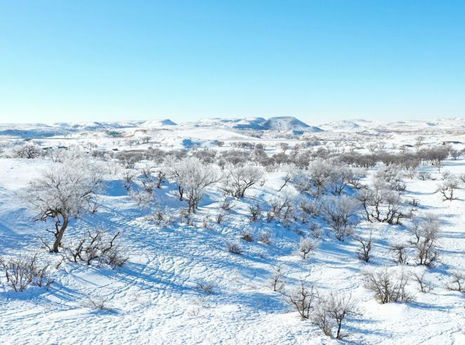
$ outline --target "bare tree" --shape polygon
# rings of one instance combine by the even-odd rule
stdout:
[[[53,252],[58,252],[61,245],[63,236],[71,218],[79,218],[89,212],[93,213],[97,211],[96,194],[101,185],[101,177],[97,170],[93,168],[88,162],[81,160],[77,161],[65,161],[61,163],[56,163],[47,170],[43,172],[41,177],[32,181],[26,191],[24,198],[38,213],[37,219],[45,221],[50,218],[54,220],[55,229],[49,231],[54,234],[55,240],[50,250]]]
[[[267,217],[269,221],[274,218],[276,218],[280,220],[286,224],[289,224],[290,220],[293,215],[294,207],[294,197],[290,195],[287,191],[279,193],[271,202],[271,211]]]
[[[455,160],[459,159],[462,156],[463,152],[464,151],[460,151],[455,149],[451,149],[450,152],[450,156]]]
[[[296,170],[292,172],[291,171],[290,181],[299,192],[312,194],[314,183],[314,182],[308,172],[307,172],[303,170]]]
[[[463,273],[459,272],[453,272],[451,281],[447,286],[448,289],[452,291],[457,291],[463,293],[465,293],[465,276]]]
[[[361,180],[365,175],[362,169],[351,169],[351,173],[347,176],[347,184],[353,188],[358,190],[362,188],[362,185]]]
[[[327,184],[332,172],[333,168],[330,163],[323,159],[318,159],[310,163],[308,170],[310,175],[312,184],[316,189],[316,196],[326,192]]]
[[[362,237],[358,238],[358,242],[360,243],[360,246],[357,252],[357,256],[360,260],[368,263],[369,262],[371,257],[372,241],[372,235],[370,232],[370,237],[366,240],[365,241]]]
[[[124,187],[128,192],[130,191],[132,187],[134,182],[135,174],[131,169],[125,169],[124,174],[123,172]]]
[[[449,146],[442,145],[440,146],[433,147],[426,151],[424,157],[438,167],[438,170],[440,170],[442,165],[442,162],[449,156],[449,152],[450,148]]]
[[[330,163],[333,167],[330,173],[327,180],[327,188],[332,194],[337,195],[341,195],[351,181],[355,186],[360,177],[349,167],[338,162],[334,160]]]
[[[292,292],[287,297],[288,302],[294,307],[299,314],[302,319],[307,319],[310,317],[310,313],[314,310],[317,294],[312,284],[308,288],[305,283],[301,282],[299,287]]]
[[[432,290],[432,286],[425,278],[426,271],[424,271],[420,274],[416,273],[413,274],[413,279],[417,282],[419,286],[419,290],[423,293],[427,293],[431,291]]]
[[[391,247],[391,252],[393,253],[394,257],[394,261],[398,264],[406,264],[408,259],[407,246],[403,244],[396,244]]]
[[[333,165],[330,163],[322,159],[318,159],[310,163],[307,171],[297,170],[291,173],[291,181],[294,185],[296,189],[302,193],[308,193],[317,196],[326,193],[327,186],[329,182],[333,172]]]
[[[280,192],[282,191],[284,187],[286,187],[289,182],[291,181],[292,177],[292,173],[290,171],[286,171],[286,174],[283,178],[283,183],[278,190],[278,192]]]

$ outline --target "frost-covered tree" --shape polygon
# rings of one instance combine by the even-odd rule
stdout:
[[[355,305],[352,301],[350,295],[345,295],[341,292],[336,293],[332,292],[328,297],[321,297],[312,320],[327,336],[334,337],[337,339],[342,339],[347,335],[342,332],[342,327],[347,317],[355,313]]]
[[[366,217],[369,222],[384,222],[390,224],[400,224],[400,220],[405,217],[403,210],[403,204],[399,192],[384,188],[385,185],[374,184],[376,185],[371,189],[367,188],[363,188],[357,196],[357,198],[360,202],[365,212]]]
[[[382,185],[383,189],[396,191],[400,192],[405,191],[407,185],[403,182],[402,175],[402,167],[398,165],[389,165],[380,168],[375,174],[375,178],[374,185]]]
[[[237,198],[244,198],[246,190],[253,186],[261,180],[263,176],[263,170],[259,167],[252,165],[234,166],[230,165],[230,166],[226,168],[227,173],[226,174],[224,188],[225,192]]]
[[[302,238],[300,242],[299,250],[300,254],[303,259],[306,259],[310,253],[311,253],[315,250],[316,246],[315,242],[309,238]]]
[[[290,173],[291,177],[290,178],[291,183],[293,184],[297,191],[301,192],[302,193],[311,193],[314,185],[313,186],[313,181],[309,173],[303,170],[298,169]]]
[[[38,157],[41,155],[42,151],[37,145],[28,143],[17,148],[16,148],[14,152],[16,157],[21,158],[33,159]]]
[[[439,184],[438,188],[438,192],[442,195],[444,201],[450,200],[449,201],[456,199],[455,194],[454,196],[455,191],[459,188],[459,182],[458,178],[454,175],[450,174],[445,174],[443,177],[443,181]]]
[[[330,196],[322,197],[321,210],[321,214],[323,217],[334,231],[337,239],[343,241],[345,237],[353,232],[353,228],[360,222],[357,216],[357,211],[359,210],[360,204],[357,200],[344,195],[340,197]]]
[[[427,215],[422,217],[414,218],[412,222],[411,232],[414,236],[412,243],[416,251],[416,258],[418,264],[430,267],[438,260],[438,252],[437,243],[440,237],[440,233],[439,220],[434,215]]]
[[[188,213],[195,213],[198,207],[198,205],[205,193],[207,188],[208,187],[218,182],[221,178],[220,174],[214,166],[210,165],[208,166],[204,164],[198,159],[194,157],[189,157],[177,162],[172,165],[172,175],[178,187],[179,199],[182,200],[186,199],[188,203]]]
[[[332,172],[332,166],[326,160],[318,159],[314,161],[309,165],[309,174],[311,178],[312,185],[316,188],[316,195],[319,195],[325,192],[327,184]]]
[[[327,188],[332,194],[339,195],[344,191],[351,182],[355,184],[357,183],[357,179],[359,179],[358,174],[356,174],[354,170],[347,166],[333,160],[333,168],[328,178],[327,184]]]
[[[54,229],[49,231],[53,233],[55,238],[53,245],[50,249],[53,252],[58,252],[61,245],[63,236],[69,224],[70,219],[82,217],[86,213],[97,211],[96,194],[101,186],[101,175],[96,168],[91,165],[88,161],[81,159],[71,161],[67,160],[55,163],[48,169],[42,172],[41,176],[30,183],[25,193],[24,198],[31,207],[39,213],[37,219],[45,221],[52,218],[55,223]]]
[[[297,170],[291,173],[291,177],[290,179],[298,191],[305,193],[309,193],[316,196],[323,194],[330,193],[337,195],[342,194],[349,184],[353,183],[354,186],[358,186],[360,178],[360,174],[355,172],[353,169],[336,160],[329,160],[317,159],[309,164],[308,171],[302,170]]]
[[[326,160],[320,159],[316,159],[310,163],[307,170],[297,170],[291,173],[291,181],[294,185],[297,190],[302,193],[308,193],[317,196],[326,192],[327,184],[329,183],[330,177],[332,173],[332,167]]]

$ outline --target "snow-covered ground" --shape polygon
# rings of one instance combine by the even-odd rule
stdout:
[[[69,243],[96,228],[121,233],[120,241],[129,258],[125,265],[116,269],[64,262],[57,268],[62,256],[49,253],[42,248],[40,239],[51,237],[46,231],[53,224],[34,221],[35,213],[27,207],[23,191],[29,182],[54,165],[47,156],[30,159],[13,157],[14,145],[22,145],[24,138],[42,148],[80,146],[86,153],[92,150],[110,152],[185,149],[190,153],[205,148],[219,152],[239,147],[241,143],[263,144],[269,154],[283,152],[282,144],[307,146],[310,141],[312,151],[324,147],[337,152],[348,151],[369,152],[369,144],[380,145],[388,152],[400,152],[403,144],[413,151],[419,136],[424,136],[423,147],[447,143],[457,150],[464,148],[465,121],[443,120],[427,123],[376,125],[360,120],[306,128],[301,122],[285,121],[281,117],[268,129],[250,127],[266,122],[255,119],[225,122],[217,121],[176,125],[168,120],[157,122],[133,122],[126,124],[53,125],[1,126],[0,142],[4,147],[0,161],[0,256],[8,258],[40,252],[41,259],[51,262],[50,272],[54,281],[48,288],[31,287],[22,293],[9,290],[1,271],[0,306],[0,344],[339,344],[454,345],[465,344],[465,294],[447,289],[452,272],[465,272],[465,189],[457,189],[455,201],[444,201],[437,189],[445,170],[457,176],[465,174],[465,159],[445,160],[441,169],[424,163],[418,169],[432,175],[423,181],[415,174],[404,174],[402,180],[407,185],[402,197],[405,203],[415,199],[417,213],[438,215],[441,231],[438,246],[440,261],[430,268],[415,264],[412,257],[408,265],[395,265],[390,246],[411,240],[408,219],[402,226],[362,221],[345,241],[338,241],[325,222],[314,220],[321,228],[321,235],[315,234],[308,223],[294,221],[289,224],[274,220],[251,222],[249,207],[259,203],[265,207],[280,196],[287,169],[284,165],[266,169],[263,181],[247,190],[246,197],[232,199],[232,206],[219,225],[215,220],[225,199],[219,187],[210,186],[190,224],[180,221],[179,217],[186,204],[178,199],[174,182],[170,179],[155,191],[155,203],[147,209],[139,207],[124,187],[123,166],[110,157],[105,158],[104,190],[100,191],[98,212],[72,221],[64,236],[63,243]],[[292,291],[302,282],[312,283],[323,297],[331,292],[350,297],[356,307],[342,327],[348,335],[345,341],[327,337],[311,320],[302,320],[282,293],[271,290],[271,279],[278,266],[282,269],[286,291]],[[426,293],[419,292],[417,283],[412,278],[406,288],[414,297],[412,302],[379,304],[366,287],[364,273],[387,267],[412,277],[423,272],[433,289]],[[367,264],[357,259],[358,237],[367,238],[371,235],[373,240],[372,259]],[[311,237],[318,247],[306,260],[299,255],[299,243],[302,237]],[[227,249],[227,243],[240,242],[243,254],[232,254]],[[369,184],[378,167],[368,169],[363,182]],[[290,182],[284,189],[293,197],[299,194]],[[270,234],[271,244],[258,240],[260,232]],[[91,301],[104,301],[104,310],[93,309]],[[240,238],[246,230],[255,239],[250,243]],[[199,287],[201,282],[212,285],[212,294]],[[155,210],[162,213],[163,222],[153,218]],[[134,169],[148,163],[142,160]]]

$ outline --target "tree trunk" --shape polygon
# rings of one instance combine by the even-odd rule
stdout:
[[[337,332],[336,337],[337,339],[341,339],[340,336],[341,336],[340,333],[342,325],[342,322],[338,322],[337,327]]]
[[[68,225],[69,221],[68,217],[67,216],[63,216],[63,222],[55,237],[55,241],[53,245],[52,252],[57,253],[59,252],[59,247],[61,246],[61,242],[65,231]]]

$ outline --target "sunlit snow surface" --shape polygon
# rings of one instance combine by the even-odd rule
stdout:
[[[306,261],[298,256],[298,244],[304,228],[293,226],[286,228],[274,222],[250,223],[248,207],[258,200],[272,200],[282,183],[285,172],[268,172],[263,186],[257,185],[248,191],[247,198],[233,201],[233,210],[219,226],[213,221],[223,199],[220,192],[214,189],[203,200],[194,225],[163,225],[147,220],[148,211],[140,209],[123,188],[122,175],[107,173],[100,211],[71,224],[64,241],[96,228],[120,231],[130,261],[122,268],[114,270],[67,263],[53,274],[54,282],[49,289],[33,288],[17,294],[0,287],[0,344],[9,344],[334,344],[343,343],[327,337],[309,321],[302,321],[281,295],[270,289],[270,278],[276,266],[281,265],[286,275],[286,284],[290,289],[304,279],[314,282],[322,294],[334,290],[347,292],[358,305],[358,315],[351,317],[345,328],[350,335],[346,341],[351,344],[441,345],[465,344],[465,296],[445,288],[451,272],[465,269],[465,189],[457,191],[458,200],[443,202],[437,191],[437,181],[406,178],[407,188],[404,197],[418,200],[422,212],[437,214],[441,220],[440,262],[426,275],[435,288],[429,293],[419,293],[414,281],[408,286],[417,299],[407,304],[378,304],[363,284],[363,273],[367,270],[387,265],[394,266],[388,246],[410,239],[406,227],[364,222],[356,229],[359,235],[367,237],[372,231],[374,244],[372,263],[364,265],[355,256],[359,244],[353,237],[339,243],[325,227],[316,253]],[[182,149],[187,138],[200,146],[220,150],[230,149],[234,142],[263,143],[270,152],[281,152],[280,143],[301,144],[310,138],[339,149],[351,141],[358,140],[360,152],[367,151],[369,143],[383,142],[388,151],[393,145],[414,145],[417,137],[423,134],[425,145],[448,143],[459,149],[464,148],[465,121],[458,119],[387,124],[377,124],[360,120],[305,127],[298,123],[277,121],[272,128],[255,130],[254,126],[263,126],[265,121],[253,119],[208,120],[187,124],[175,124],[170,121],[133,122],[117,124],[0,125],[0,144],[31,139],[44,147],[70,146],[93,147],[109,150],[146,149],[152,147],[167,150]],[[42,159],[0,158],[0,255],[5,256],[27,254],[40,248],[40,237],[47,237],[47,223],[33,221],[34,213],[25,208],[19,197],[23,187],[51,163]],[[241,242],[245,255],[232,255],[226,249],[226,242],[237,240],[244,229],[249,229],[256,237],[261,230],[271,232],[272,244]],[[175,197],[175,185],[166,183],[157,193],[158,203],[165,214],[173,213],[186,206]],[[444,170],[456,174],[465,173],[465,160],[445,161],[441,172],[430,166],[420,168],[438,178]],[[89,308],[88,295],[107,300],[108,310],[96,311]],[[197,289],[197,281],[215,281],[216,292],[207,296]],[[407,273],[422,272],[424,268],[411,265],[403,268]],[[147,136],[151,138],[149,143],[129,143]],[[208,217],[211,221],[206,229],[201,222]],[[58,262],[60,257],[50,255],[52,261]],[[290,186],[289,193],[297,193]]]

